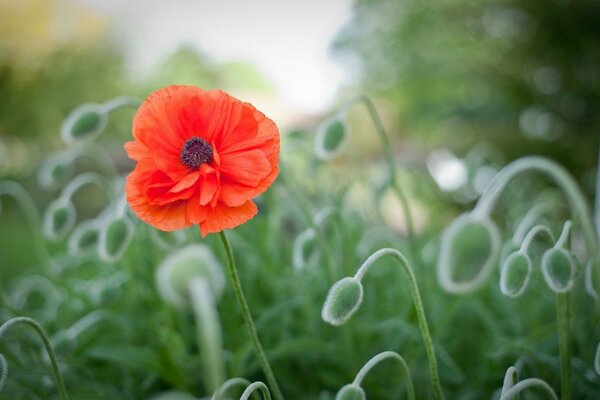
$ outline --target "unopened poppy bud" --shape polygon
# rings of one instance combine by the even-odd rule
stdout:
[[[500,279],[500,289],[503,294],[511,298],[515,298],[521,295],[526,288],[530,279],[532,266],[530,258],[524,253],[518,251],[510,254],[504,261],[501,268]]]
[[[73,110],[64,122],[61,129],[61,137],[66,144],[71,144],[92,139],[100,134],[106,126],[108,121],[108,117],[100,104],[92,103],[88,103],[80,106]]]
[[[562,248],[558,248],[554,247],[546,251],[542,258],[542,270],[544,278],[548,286],[556,293],[564,293],[568,291],[572,288],[576,270],[573,258],[569,252]]]
[[[107,220],[101,228],[98,243],[98,252],[100,259],[106,262],[113,262],[121,258],[121,257],[128,247],[133,237],[134,231],[134,227],[132,221],[125,215],[112,217]]]
[[[38,182],[43,189],[48,190],[56,189],[72,175],[73,169],[72,159],[65,154],[59,153],[47,158],[40,167],[37,174]]]
[[[338,116],[327,120],[319,127],[319,128],[315,138],[315,152],[318,158],[322,160],[329,160],[334,158],[339,155],[344,148],[346,141],[347,131],[345,122]]]
[[[500,249],[500,236],[497,226],[487,216],[470,213],[461,216],[456,219],[447,227],[442,236],[441,247],[438,263],[438,277],[440,285],[450,293],[464,293],[472,291],[480,287],[490,275],[498,257]]]
[[[353,384],[347,384],[340,389],[336,395],[335,400],[366,400],[366,395],[364,391],[360,386]]]
[[[76,219],[76,212],[75,208],[70,200],[63,197],[61,197],[51,202],[44,215],[43,226],[44,235],[50,240],[57,241],[65,237],[68,232],[72,229]]]
[[[351,277],[345,277],[338,281],[330,288],[322,310],[322,319],[332,325],[337,326],[341,325],[347,321],[356,311],[362,302],[363,296],[363,287],[361,283],[358,279]]]
[[[69,238],[68,245],[69,253],[73,256],[78,256],[92,252],[97,247],[99,235],[97,224],[93,221],[84,221],[76,227]]]
[[[164,300],[174,306],[181,308],[186,308],[190,305],[189,285],[193,278],[198,277],[204,278],[209,282],[212,293],[216,298],[220,297],[224,289],[225,281],[221,266],[212,252],[207,246],[201,245],[191,245],[169,255],[159,266],[156,273],[156,283],[160,294]]]

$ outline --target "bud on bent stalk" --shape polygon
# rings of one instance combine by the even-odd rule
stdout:
[[[337,326],[344,324],[357,310],[362,303],[363,295],[363,287],[361,283],[358,279],[351,277],[345,277],[338,281],[330,288],[321,313],[322,319],[332,325]]]
[[[103,223],[99,233],[98,248],[98,252],[100,259],[106,262],[114,262],[120,259],[128,247],[134,235],[134,226],[128,215],[122,215],[118,216],[111,216]]]
[[[455,219],[443,232],[438,264],[438,279],[441,286],[450,293],[466,293],[474,290],[482,286],[490,275],[497,261],[500,250],[500,234],[496,225],[489,217],[475,213],[466,213]],[[456,276],[462,273],[468,276],[459,280]]]
[[[319,159],[326,161],[333,159],[339,155],[344,149],[347,139],[347,131],[345,121],[338,115],[325,121],[319,128],[315,140],[315,153]]]
[[[347,384],[340,389],[336,395],[335,400],[366,400],[366,395],[363,389],[359,385],[353,384]]]
[[[93,139],[102,133],[108,122],[108,116],[101,104],[91,103],[86,103],[74,109],[64,122],[61,128],[61,137],[65,143],[69,145]]]
[[[52,241],[58,241],[64,238],[73,227],[76,219],[76,210],[70,199],[63,197],[59,197],[59,198],[50,203],[44,215],[43,222],[43,233],[46,238]]]

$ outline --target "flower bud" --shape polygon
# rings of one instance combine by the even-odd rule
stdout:
[[[353,384],[347,384],[340,389],[336,395],[335,400],[366,400],[366,395],[364,391],[360,386]]]
[[[98,245],[98,252],[100,259],[106,262],[113,262],[120,259],[128,247],[133,237],[134,231],[134,226],[130,219],[125,214],[124,216],[111,217],[105,222],[100,230]]]
[[[530,258],[526,254],[517,251],[510,254],[504,261],[501,268],[500,277],[500,289],[503,294],[511,298],[515,298],[521,295],[526,288],[530,279],[532,267]]]
[[[360,281],[352,277],[345,277],[338,281],[330,288],[322,310],[322,319],[332,325],[337,326],[341,325],[347,321],[356,311],[362,302],[363,296],[363,287]]]
[[[156,283],[161,297],[167,302],[176,307],[185,308],[190,305],[189,284],[193,278],[198,277],[206,279],[209,284],[215,298],[219,298],[224,289],[225,281],[221,266],[212,252],[207,246],[201,245],[191,245],[171,254],[161,263],[156,272]]]
[[[75,208],[70,200],[63,197],[61,197],[51,202],[44,215],[43,226],[43,234],[50,240],[57,241],[65,237],[68,232],[72,229],[76,219],[76,212]]]
[[[68,144],[72,144],[92,139],[100,134],[106,126],[108,121],[108,117],[100,104],[92,103],[88,103],[80,106],[73,110],[64,122],[61,128],[61,136],[64,142]]]
[[[302,270],[311,261],[315,259],[314,255],[316,254],[315,245],[315,231],[311,227],[296,236],[293,243],[293,253],[292,257],[294,268],[297,270]]]
[[[573,258],[569,252],[562,248],[554,247],[545,251],[542,258],[542,270],[544,278],[548,286],[556,293],[564,293],[568,291],[572,288],[576,271],[575,264]]]
[[[69,238],[68,245],[68,249],[70,254],[75,257],[78,256],[91,253],[97,246],[99,237],[98,227],[94,221],[84,221],[76,227]]]
[[[450,224],[443,233],[438,263],[438,278],[441,286],[450,293],[465,293],[470,292],[482,286],[491,273],[499,255],[500,247],[500,236],[497,226],[486,216],[481,216],[471,213],[461,215]]]
[[[322,160],[329,160],[334,158],[339,155],[344,148],[346,141],[347,131],[345,123],[340,117],[335,117],[325,121],[319,128],[315,140],[315,152],[318,158]]]
[[[60,154],[55,154],[46,159],[40,167],[37,176],[38,182],[43,189],[48,190],[52,190],[59,187],[68,180],[68,178],[72,176],[73,170],[73,166],[72,159],[65,154],[59,153]]]

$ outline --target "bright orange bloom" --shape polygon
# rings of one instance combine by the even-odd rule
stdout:
[[[207,91],[191,86],[169,86],[154,92],[142,103],[133,120],[133,141],[126,143],[125,148],[129,157],[137,162],[135,169],[127,178],[125,189],[128,203],[140,219],[161,230],[171,231],[199,224],[202,236],[238,226],[256,215],[258,209],[251,199],[266,190],[278,175],[279,131],[273,122],[249,103],[245,103],[219,90]]]

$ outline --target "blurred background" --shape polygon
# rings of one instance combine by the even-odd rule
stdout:
[[[594,199],[600,135],[600,2],[596,0],[342,0],[287,2],[283,1],[191,0],[0,0],[0,178],[22,182],[41,212],[60,194],[60,187],[41,187],[39,169],[47,156],[68,148],[59,135],[64,120],[82,103],[103,103],[122,95],[144,98],[155,89],[172,84],[191,84],[207,89],[221,88],[254,105],[278,123],[282,134],[282,162],[290,175],[259,201],[263,216],[233,236],[234,246],[250,253],[242,263],[244,279],[259,282],[249,290],[255,313],[270,322],[265,347],[276,348],[276,366],[289,393],[316,392],[327,387],[326,400],[377,350],[402,348],[413,363],[417,384],[427,378],[409,295],[383,291],[389,270],[381,272],[376,284],[383,302],[367,301],[364,321],[356,324],[354,361],[349,364],[330,361],[344,349],[330,327],[319,320],[320,303],[333,280],[314,270],[296,286],[292,244],[308,226],[287,187],[292,182],[307,198],[309,217],[332,206],[343,208],[342,229],[331,236],[334,255],[345,262],[335,278],[350,270],[376,247],[389,244],[407,252],[407,222],[396,197],[384,188],[386,169],[378,135],[365,108],[357,105],[344,114],[348,136],[342,154],[326,161],[314,155],[320,125],[356,96],[369,95],[386,128],[398,167],[398,177],[413,212],[422,269],[417,272],[440,346],[442,378],[452,398],[479,399],[496,389],[507,366],[515,360],[510,350],[497,350],[480,365],[480,354],[502,343],[507,349],[520,334],[533,375],[556,380],[558,375],[554,352],[553,297],[543,291],[547,304],[537,305],[537,290],[526,301],[509,303],[494,286],[465,300],[447,295],[438,287],[434,271],[440,232],[461,211],[470,209],[496,172],[510,161],[526,155],[543,155],[558,161],[575,177],[591,204]],[[131,399],[176,387],[198,393],[197,361],[187,359],[196,352],[192,319],[161,308],[151,272],[161,257],[184,243],[200,241],[195,230],[174,239],[170,246],[146,246],[159,234],[135,221],[136,239],[120,261],[112,264],[85,258],[82,269],[71,268],[52,282],[81,301],[66,299],[51,315],[39,313],[49,330],[58,332],[100,305],[84,299],[85,281],[122,275],[126,291],[98,303],[127,320],[127,316],[152,315],[121,336],[104,327],[96,337],[58,353],[72,369],[68,382],[87,400],[92,392],[110,398],[113,388],[100,388],[97,377],[103,375]],[[18,202],[0,202],[0,287],[8,292],[23,287],[26,274],[38,274],[44,262],[34,250],[31,227],[24,223]],[[105,131],[95,140],[117,168],[117,179],[133,168],[122,147],[131,137],[132,107],[112,111]],[[247,362],[248,352],[238,320],[226,312],[236,307],[230,292],[220,306],[225,334],[237,372],[260,379],[257,365]],[[531,206],[531,200],[550,185],[543,178],[512,189],[509,204],[500,204],[502,227],[512,227]],[[43,364],[28,375],[29,360],[13,350],[10,361],[17,372],[9,375],[14,393],[27,393],[46,371]],[[77,199],[78,222],[101,213],[104,198],[86,188]],[[305,314],[273,323],[274,316],[294,301],[306,301]],[[43,309],[35,297],[21,308],[0,308],[0,316],[12,316],[24,311],[33,315]],[[598,377],[586,375],[580,362],[580,393],[597,393]],[[69,260],[66,240],[49,243],[50,253]],[[455,320],[472,328],[468,342],[456,337]],[[77,160],[76,172],[98,170],[97,160]],[[160,331],[145,348],[127,349],[130,344],[143,342],[157,325]],[[600,332],[599,322],[580,321],[580,332]],[[389,319],[400,303],[406,324]],[[385,399],[385,376],[371,386]],[[42,399],[53,388],[46,380],[43,389],[33,388]],[[313,242],[306,258],[320,266]],[[553,208],[566,217],[561,196]],[[321,362],[332,368],[314,372],[313,364]],[[528,322],[541,316],[539,324],[533,331]],[[480,385],[468,389],[468,378]],[[122,348],[109,349],[122,339]],[[587,336],[579,341],[591,348]],[[210,237],[206,242],[220,248]]]

